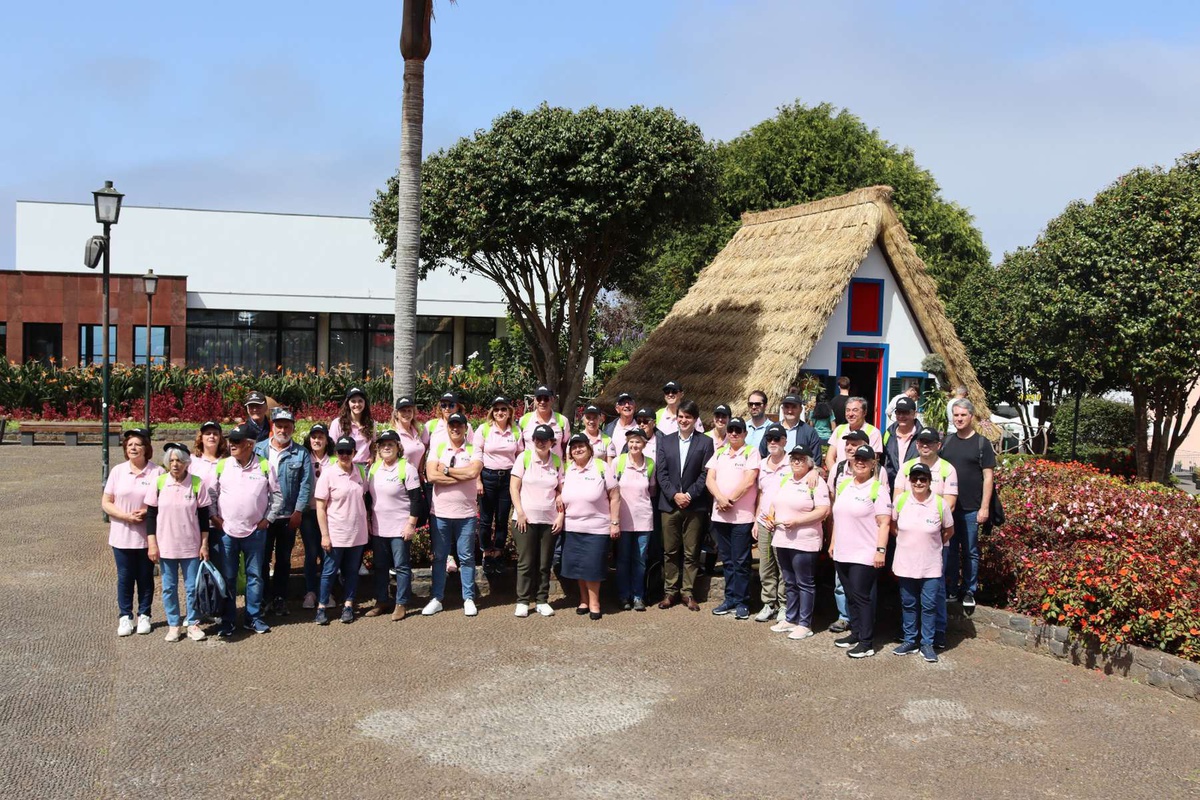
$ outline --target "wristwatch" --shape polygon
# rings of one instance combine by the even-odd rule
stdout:
[[[880,554],[886,554],[887,550],[885,547],[876,547],[876,552]]]
[[[443,473],[446,477],[450,475],[450,468],[444,465],[443,469]]]

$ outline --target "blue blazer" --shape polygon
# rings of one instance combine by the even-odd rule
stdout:
[[[668,513],[678,510],[674,497],[679,491],[687,494],[693,499],[687,510],[703,511],[707,514],[710,510],[712,499],[705,486],[707,471],[705,466],[715,453],[713,438],[694,432],[689,449],[686,463],[680,465],[679,452],[680,440],[677,432],[659,438],[656,447],[655,475],[659,490],[658,507],[660,512]]]

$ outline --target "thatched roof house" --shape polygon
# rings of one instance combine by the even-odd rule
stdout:
[[[805,372],[821,377],[831,388],[838,375],[850,376],[853,392],[871,400],[869,418],[879,425],[883,406],[910,381],[927,387],[932,377],[921,370],[921,362],[930,352],[942,354],[952,383],[965,385],[983,418],[988,419],[984,393],[922,260],[918,257],[892,205],[890,187],[878,186],[784,209],[744,214],[741,228],[626,365],[608,383],[600,399],[608,409],[619,391],[631,391],[640,405],[661,406],[663,382],[672,379],[682,382],[687,397],[697,400],[706,419],[715,403],[729,403],[736,413],[744,413],[747,393],[758,388],[768,393],[770,407],[776,408],[779,399]]]

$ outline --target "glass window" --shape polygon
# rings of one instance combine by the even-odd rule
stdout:
[[[7,359],[7,330],[6,323],[0,322],[0,359]]]
[[[39,361],[49,366],[52,360],[57,363],[61,363],[62,357],[62,325],[58,323],[28,323],[23,324],[23,361]]]
[[[240,367],[253,372],[275,371],[280,361],[280,315],[275,312],[231,311],[199,309],[188,309],[187,358],[189,366],[208,369],[221,366]]]
[[[362,371],[364,364],[364,331],[365,319],[364,315],[340,314],[331,314],[330,319],[329,346],[329,364],[331,368],[345,363],[357,371]]]
[[[380,374],[384,369],[391,370],[393,366],[395,336],[394,331],[395,315],[369,315],[367,323],[367,369],[372,374]]]
[[[79,351],[80,365],[101,364],[103,359],[103,330],[102,325],[79,325]],[[117,349],[117,325],[109,325],[109,364],[116,363]]]
[[[160,365],[168,363],[170,352],[170,328],[162,326],[153,326],[150,331],[151,363]],[[134,326],[134,364],[146,364],[146,326]]]
[[[453,362],[454,317],[418,316],[416,322],[416,350],[415,363],[417,371],[422,371],[437,368],[450,368]]]
[[[302,372],[317,361],[316,344],[317,315],[308,313],[286,313],[281,315],[281,364],[283,368]]]
[[[491,352],[489,344],[492,339],[497,338],[497,322],[495,318],[467,318],[465,321],[466,325],[464,355],[465,359],[470,361],[473,353],[487,366],[491,366]]]

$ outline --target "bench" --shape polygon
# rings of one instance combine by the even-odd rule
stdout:
[[[74,421],[50,422],[43,422],[21,421],[20,426],[20,436],[21,444],[32,446],[35,442],[35,434],[42,433],[62,434],[64,446],[78,446],[80,434],[88,434],[101,435],[103,431],[102,422]],[[110,425],[110,443],[119,443],[120,425]]]

